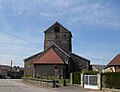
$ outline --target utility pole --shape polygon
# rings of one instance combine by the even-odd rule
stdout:
[[[11,59],[11,67],[10,71],[12,71],[12,67],[13,61]]]

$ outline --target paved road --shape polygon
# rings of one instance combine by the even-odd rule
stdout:
[[[28,85],[24,85],[23,83],[15,82],[19,80],[7,79],[0,79],[0,92],[55,92],[57,91],[53,91],[51,88],[51,90],[37,87]]]
[[[20,80],[6,79],[0,79],[0,92],[101,92],[99,91],[93,90],[80,88],[80,87],[73,86],[69,87],[55,88],[42,88],[35,86],[23,84],[24,83],[19,82]]]

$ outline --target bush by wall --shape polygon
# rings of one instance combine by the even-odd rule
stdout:
[[[112,72],[108,73],[103,73],[102,76],[102,86],[105,88],[109,88],[120,89],[120,72]]]
[[[73,84],[81,84],[81,72],[74,72],[73,75]]]
[[[79,84],[80,86],[81,82],[81,72],[74,72],[73,75],[73,84]],[[95,75],[99,72],[93,71],[83,71],[82,73],[85,75]]]
[[[83,71],[83,74],[86,75],[95,75],[99,72],[95,71]]]
[[[6,78],[5,77],[5,75],[1,75],[0,73],[0,79]]]

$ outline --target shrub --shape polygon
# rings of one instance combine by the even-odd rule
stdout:
[[[81,84],[81,72],[74,72],[73,75],[73,83],[76,84]]]
[[[0,73],[0,78],[3,78],[1,79],[5,78],[5,75],[1,75]]]
[[[83,74],[86,75],[95,75],[99,72],[95,71],[83,71]]]
[[[102,84],[104,88],[109,88],[120,89],[120,72],[111,72],[107,73],[103,73],[102,76]]]

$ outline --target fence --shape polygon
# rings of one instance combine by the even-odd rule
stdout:
[[[101,81],[101,74],[99,73],[95,75],[85,75],[82,73],[81,72],[81,76],[76,75],[78,76],[77,77],[75,77],[75,74],[73,73],[71,73],[71,85],[77,84],[82,86],[81,87],[89,88],[94,89],[101,89],[102,82]],[[75,78],[78,78],[77,80],[78,80],[77,82],[73,81],[75,80]],[[79,83],[79,81],[80,80],[81,83]]]
[[[84,87],[87,88],[98,89],[98,82],[97,84],[98,76],[96,75],[84,75]]]

